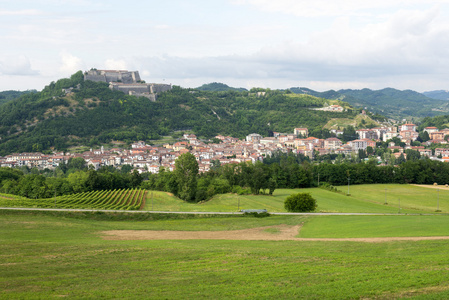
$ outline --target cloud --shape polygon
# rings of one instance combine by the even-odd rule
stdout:
[[[0,16],[32,16],[39,15],[43,14],[43,12],[38,10],[31,9],[25,10],[1,10],[0,8]]]
[[[308,0],[279,0],[275,1],[269,0],[231,0],[230,2],[236,5],[249,5],[255,7],[260,10],[268,12],[281,13],[304,17],[342,16],[367,15],[371,15],[373,10],[411,7],[415,5],[424,5],[428,6],[430,1],[424,0],[382,0],[370,1],[348,0],[335,0],[331,1],[327,0],[316,0],[312,1]],[[430,4],[433,5],[441,3],[448,3],[448,0],[433,0]]]
[[[185,82],[209,79],[208,81],[219,81],[230,78],[244,82],[273,84],[305,82],[317,87],[321,81],[325,87],[342,87],[346,84],[356,88],[366,85],[379,87],[382,83],[413,87],[418,81],[422,86],[426,85],[425,81],[435,81],[438,74],[444,74],[449,67],[449,54],[444,49],[449,49],[449,25],[437,8],[418,11],[399,11],[382,22],[365,24],[364,26],[354,27],[347,18],[338,18],[327,30],[311,33],[307,39],[293,40],[263,48],[250,54],[194,57],[165,56],[155,57],[136,57],[127,62],[137,68],[149,71],[150,81],[166,79],[172,82],[178,80]]]
[[[17,76],[26,75],[37,75],[40,73],[32,69],[31,64],[29,60],[26,56],[22,55],[16,56],[7,56],[0,59],[0,74],[5,75],[19,75]]]
[[[437,10],[432,9],[424,12],[399,12],[383,23],[371,24],[357,28],[351,27],[347,19],[338,19],[333,26],[324,31],[312,34],[307,41],[289,42],[283,44],[265,48],[253,55],[250,59],[272,65],[279,74],[301,74],[307,72],[309,76],[325,78],[331,76],[343,78],[348,77],[365,76],[374,77],[395,74],[425,74],[442,63],[449,68],[449,55],[439,50],[449,48],[449,26],[440,20]]]
[[[68,74],[72,74],[80,70],[84,69],[84,65],[83,61],[79,58],[69,53],[64,51],[64,52],[60,53],[61,63],[59,70],[64,73]]]
[[[128,69],[128,65],[130,65],[123,59],[107,59],[104,63],[106,69],[113,69],[124,70]]]

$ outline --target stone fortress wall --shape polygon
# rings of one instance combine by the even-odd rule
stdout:
[[[102,70],[92,69],[84,73],[84,80],[88,80],[100,82],[105,82],[109,83],[109,89],[121,91],[127,94],[139,97],[143,96],[153,101],[157,99],[157,94],[171,90],[172,88],[171,84],[166,84],[144,83],[141,79],[138,71],[116,70]]]

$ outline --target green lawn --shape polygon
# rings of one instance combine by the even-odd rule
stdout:
[[[399,216],[317,216],[313,218],[308,218],[301,230],[299,237],[309,238],[311,237],[338,238],[382,237],[403,237],[426,236],[449,236],[449,216],[439,215],[428,216],[426,215],[401,215]]]
[[[308,192],[317,200],[319,212],[338,212],[349,213],[353,212],[372,213],[434,213],[437,208],[438,194],[437,190],[409,185],[389,184],[385,185],[379,184],[372,185],[350,185],[350,196],[346,196],[348,186],[336,187],[344,193],[337,193],[318,188],[300,189],[276,189],[273,196],[263,195],[240,195],[230,194],[218,195],[206,202],[198,204],[186,203],[175,197],[171,196],[167,193],[154,191],[147,194],[147,200],[145,210],[166,211],[208,211],[231,212],[243,209],[266,209],[270,212],[285,212],[284,205],[285,198],[293,193]],[[449,212],[449,190],[439,190],[439,209],[443,212]],[[387,189],[387,203],[385,206],[385,189]]]
[[[438,190],[436,189],[415,186],[411,185],[387,184],[376,184],[374,185],[356,185],[350,186],[350,192],[352,196],[362,200],[379,204],[383,204],[386,200],[389,206],[398,207],[400,201],[401,206],[409,208],[413,210],[424,210],[433,211],[437,210],[437,205],[442,212],[449,212],[449,190],[442,188]]]
[[[277,224],[298,224],[307,221],[300,234],[315,237],[322,236],[325,231],[340,229],[344,236],[376,235],[380,224],[386,225],[379,229],[389,236],[404,233],[404,228],[417,223],[416,228],[423,228],[421,233],[425,235],[439,233],[433,226],[447,227],[446,216],[392,216],[387,219],[383,216],[362,216],[351,219],[347,216],[321,217],[273,216],[261,219],[240,216],[146,221],[124,220],[116,216],[108,219],[106,214],[92,214],[88,217],[76,216],[72,213],[41,213],[0,211],[0,299],[51,299],[56,298],[111,299],[271,299],[392,299],[413,297],[419,299],[449,299],[449,274],[447,252],[449,241],[394,242],[380,243],[340,242],[268,241],[206,240],[115,241],[102,239],[100,232],[104,230],[137,229],[216,230],[256,227]]]

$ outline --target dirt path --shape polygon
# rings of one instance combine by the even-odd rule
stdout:
[[[299,231],[302,225],[291,226],[281,225],[276,226],[272,226],[249,229],[228,231],[162,231],[140,230],[122,230],[104,231],[100,233],[103,239],[110,240],[192,240],[196,239],[219,240],[254,240],[277,241],[285,240],[300,241],[342,241],[365,242],[374,243],[396,241],[410,241],[433,240],[444,240],[449,239],[449,236],[421,237],[390,237],[368,238],[295,238]]]
[[[428,185],[416,184],[412,184],[410,185],[421,187],[436,189],[449,190],[449,186],[447,187],[444,185]]]

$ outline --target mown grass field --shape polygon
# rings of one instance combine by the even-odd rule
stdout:
[[[447,252],[449,241],[440,240],[436,241],[368,243],[356,242],[201,240],[176,240],[132,241],[104,240],[101,231],[126,229],[143,230],[185,230],[226,230],[250,228],[280,224],[294,225],[304,223],[299,236],[308,237],[394,236],[413,235],[449,235],[446,216],[286,216],[271,216],[266,219],[242,216],[208,217],[159,216],[164,220],[144,220],[141,215],[89,213],[23,212],[0,211],[0,299],[106,298],[123,299],[270,299],[394,299],[403,298],[426,299],[449,299],[449,274]]]
[[[273,196],[263,195],[243,195],[227,194],[215,196],[212,200],[198,204],[186,203],[167,193],[155,191],[148,192],[145,210],[164,211],[206,211],[231,212],[246,209],[259,209],[264,208],[271,212],[285,212],[284,205],[285,198],[293,193],[307,192],[317,199],[318,207],[317,211],[321,212],[366,213],[405,213],[409,214],[420,213],[435,213],[438,207],[442,213],[449,213],[449,190],[442,187],[440,190],[410,185],[390,184],[375,184],[371,185],[353,185],[349,187],[350,196],[345,195],[348,190],[347,186],[336,187],[343,193],[337,193],[318,188],[298,189],[276,189]]]
[[[399,237],[422,236],[445,236],[449,235],[449,216],[443,215],[403,215],[397,216],[388,215],[384,216],[318,216],[307,219],[300,233],[300,237],[311,238],[351,238],[374,237]]]
[[[102,232],[112,230],[157,230],[194,231],[227,231],[279,225],[303,225],[297,237],[306,238],[345,238],[449,236],[449,190],[443,188],[439,190],[407,185],[352,185],[350,189],[351,196],[316,188],[295,190],[279,189],[271,196],[256,196],[218,195],[208,202],[197,204],[186,203],[166,193],[151,191],[147,193],[145,210],[164,211],[233,211],[248,208],[265,208],[271,212],[283,212],[284,199],[292,193],[309,192],[318,200],[318,212],[365,212],[402,214],[382,216],[274,216],[259,218],[240,215],[216,216],[74,212],[19,212],[0,210],[0,299],[99,298],[210,299],[263,298],[297,299],[394,299],[403,298],[426,299],[449,299],[448,240],[406,241],[392,241],[377,243],[346,241],[312,241],[174,240],[105,240]],[[275,235],[280,233],[274,228],[266,228],[265,233]],[[337,188],[346,193],[347,186]],[[438,204],[441,212],[435,213]]]

